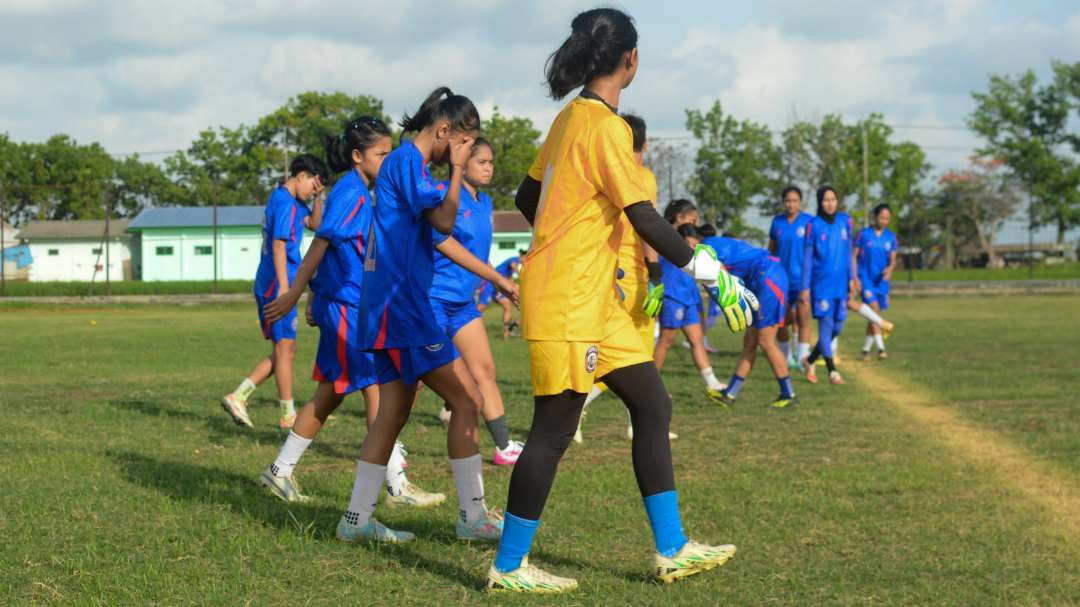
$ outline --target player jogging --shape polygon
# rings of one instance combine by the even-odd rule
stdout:
[[[259,481],[278,497],[286,501],[307,500],[293,476],[295,467],[328,418],[351,392],[361,391],[367,407],[367,424],[370,429],[378,411],[378,392],[372,354],[361,350],[359,341],[360,299],[366,241],[371,225],[373,199],[369,189],[391,149],[390,131],[382,120],[366,115],[347,124],[343,134],[326,141],[328,164],[335,173],[348,170],[335,184],[326,201],[324,218],[288,292],[266,306],[264,313],[269,320],[283,317],[293,308],[310,282],[313,295],[306,307],[321,332],[313,377],[319,383],[314,396],[301,410],[275,461],[262,472]],[[426,492],[409,482],[405,474],[405,448],[398,442],[388,463],[385,477],[388,505],[433,506],[445,500],[444,494]]]
[[[309,154],[302,154],[290,163],[290,177],[273,190],[267,203],[263,222],[261,256],[254,283],[254,294],[261,328],[264,338],[273,342],[271,355],[262,359],[234,391],[222,398],[221,405],[237,424],[254,427],[247,411],[247,399],[261,383],[273,374],[277,385],[280,409],[279,427],[291,428],[296,418],[293,395],[293,363],[296,352],[297,311],[295,306],[281,319],[269,323],[263,314],[263,307],[288,291],[301,261],[300,249],[304,229],[317,230],[322,220],[322,202],[316,199],[311,210],[305,202],[320,193],[329,177],[328,170],[323,160]]]
[[[891,207],[887,204],[879,204],[873,210],[874,225],[861,230],[855,242],[854,253],[856,257],[863,305],[869,305],[877,315],[889,307],[889,292],[891,276],[896,264],[898,243],[895,234],[888,229],[891,219]],[[867,332],[862,351],[863,360],[868,360],[872,346],[877,345],[879,359],[886,359],[888,355],[884,342],[884,336],[891,332],[893,328],[892,323],[880,319],[879,323],[868,321]]]
[[[734,556],[735,546],[710,546],[688,541],[681,527],[668,435],[672,402],[629,314],[617,301],[617,253],[626,226],[619,218],[624,212],[636,232],[655,250],[699,279],[712,285],[725,308],[744,317],[750,310],[734,282],[705,246],[693,251],[656,212],[633,157],[631,127],[616,113],[621,90],[631,83],[638,65],[637,32],[630,17],[615,9],[593,9],[574,17],[571,35],[549,59],[546,74],[552,97],[558,100],[584,84],[581,94],[566,104],[552,124],[538,156],[518,190],[515,204],[534,227],[534,239],[521,274],[523,336],[528,342],[534,398],[534,414],[528,440],[511,476],[504,532],[487,580],[488,590],[539,593],[565,592],[578,586],[575,580],[551,575],[528,563],[526,559],[560,460],[574,433],[584,401],[595,380],[600,379],[629,407],[636,431],[631,448],[635,473],[656,544],[654,577],[666,582],[714,568]]]

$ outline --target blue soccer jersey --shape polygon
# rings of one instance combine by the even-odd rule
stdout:
[[[300,247],[304,230],[304,221],[310,212],[307,206],[294,198],[284,186],[279,186],[271,194],[266,206],[262,230],[263,238],[260,261],[256,274],[254,289],[255,294],[265,298],[276,298],[279,287],[273,261],[272,244],[274,240],[284,240],[286,245],[287,271],[290,284],[294,279],[301,260]]]
[[[493,229],[492,222],[493,203],[488,195],[480,191],[475,199],[466,188],[461,187],[460,205],[452,236],[483,263],[489,260]],[[476,291],[480,285],[481,279],[469,271],[455,263],[436,250],[434,254],[435,272],[430,293],[431,297],[442,301],[456,303],[473,301]],[[433,230],[434,243],[440,243],[448,237]]]
[[[769,235],[770,240],[776,243],[776,254],[788,277],[791,288],[796,289],[801,285],[804,259],[805,241],[805,235],[807,226],[814,217],[809,214],[801,211],[793,221],[789,222],[786,214],[779,214],[773,218],[770,226]]]
[[[498,273],[507,278],[512,278],[514,273],[513,265],[516,263],[520,266],[521,260],[519,256],[515,256],[505,260],[495,267],[495,269]]]
[[[718,259],[722,262],[729,273],[739,278],[747,286],[754,290],[763,273],[771,267],[776,262],[771,259],[767,250],[756,247],[737,239],[727,237],[714,236],[703,239],[702,243],[711,247],[716,251]]]
[[[424,211],[438,207],[442,203],[448,187],[431,178],[421,153],[411,141],[403,139],[400,146],[384,159],[375,187],[376,204],[373,215],[373,240],[365,253],[365,269],[360,306],[364,312],[362,342],[364,348],[376,350],[425,346],[447,342],[446,334],[437,323],[431,308],[429,298],[434,272],[434,241],[431,226],[423,215]]]
[[[897,250],[897,240],[893,232],[887,229],[883,230],[879,236],[871,226],[861,229],[854,246],[859,250],[857,260],[859,276],[861,281],[876,284],[882,280],[885,269],[889,266],[891,257]]]
[[[351,170],[339,179],[329,194],[325,203],[323,219],[315,236],[327,240],[330,244],[310,284],[313,292],[322,297],[351,306],[358,306],[361,298],[365,241],[369,234],[372,220],[372,196],[357,170]]]
[[[851,217],[844,213],[837,212],[834,221],[830,223],[820,216],[814,217],[807,227],[805,243],[802,289],[811,289],[813,299],[847,299],[852,269],[852,253],[853,223]]]
[[[661,256],[660,261],[662,272],[662,282],[664,289],[664,298],[672,300],[686,306],[695,306],[701,302],[697,285],[692,276]]]

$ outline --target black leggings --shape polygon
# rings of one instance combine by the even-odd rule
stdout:
[[[634,429],[632,456],[636,480],[643,497],[675,489],[669,438],[669,427],[673,406],[654,363],[647,362],[615,370],[600,379],[621,398],[629,411]],[[533,421],[524,449],[514,467],[510,482],[507,512],[533,521],[540,518],[555,477],[560,459],[567,448],[576,429],[586,395],[569,390],[557,395],[536,397]]]

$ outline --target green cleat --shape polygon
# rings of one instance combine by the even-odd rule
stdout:
[[[793,408],[797,405],[799,401],[796,395],[789,396],[791,397],[778,396],[776,400],[771,403],[769,407],[776,409],[788,409]]]
[[[726,387],[722,389],[705,388],[705,393],[712,402],[727,407],[733,405],[735,401],[735,399],[727,394]]]
[[[291,474],[288,476],[278,476],[274,474],[272,465],[266,468],[260,475],[260,480],[261,484],[268,488],[272,493],[280,499],[286,502],[305,502],[310,500],[310,497],[302,494],[299,485]]]
[[[347,519],[347,513],[342,515],[336,529],[336,537],[343,542],[352,543],[364,541],[387,543],[404,543],[415,539],[415,535],[410,532],[390,529],[372,517],[364,526],[353,525]]]
[[[554,594],[566,592],[576,589],[578,585],[576,580],[553,575],[529,564],[526,556],[518,568],[512,571],[504,573],[497,570],[493,563],[489,568],[486,587],[488,592],[506,591],[537,594]]]
[[[655,554],[655,561],[654,578],[663,583],[669,584],[677,580],[706,571],[722,565],[735,556],[736,547],[730,544],[715,546],[711,546],[688,541],[678,553],[672,557],[666,557],[658,553]]]

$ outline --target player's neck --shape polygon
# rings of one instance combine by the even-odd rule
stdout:
[[[462,180],[462,185],[471,195],[474,200],[477,198],[478,192],[477,188],[469,183],[467,180]]]
[[[412,141],[413,145],[420,151],[425,163],[429,163],[434,142],[434,135],[429,128],[423,128]]]
[[[615,79],[614,75],[596,77],[585,86],[585,90],[589,91],[602,99],[613,111],[617,113],[622,88],[622,84]]]
[[[797,212],[787,214],[786,217],[788,223],[792,223],[797,219],[800,214],[801,211],[795,211]]]
[[[291,177],[285,181],[283,186],[295,200],[297,198],[298,188],[298,183],[296,177]]]
[[[361,170],[359,166],[354,166],[355,171],[363,182],[365,186],[370,187],[370,181],[366,174]]]

